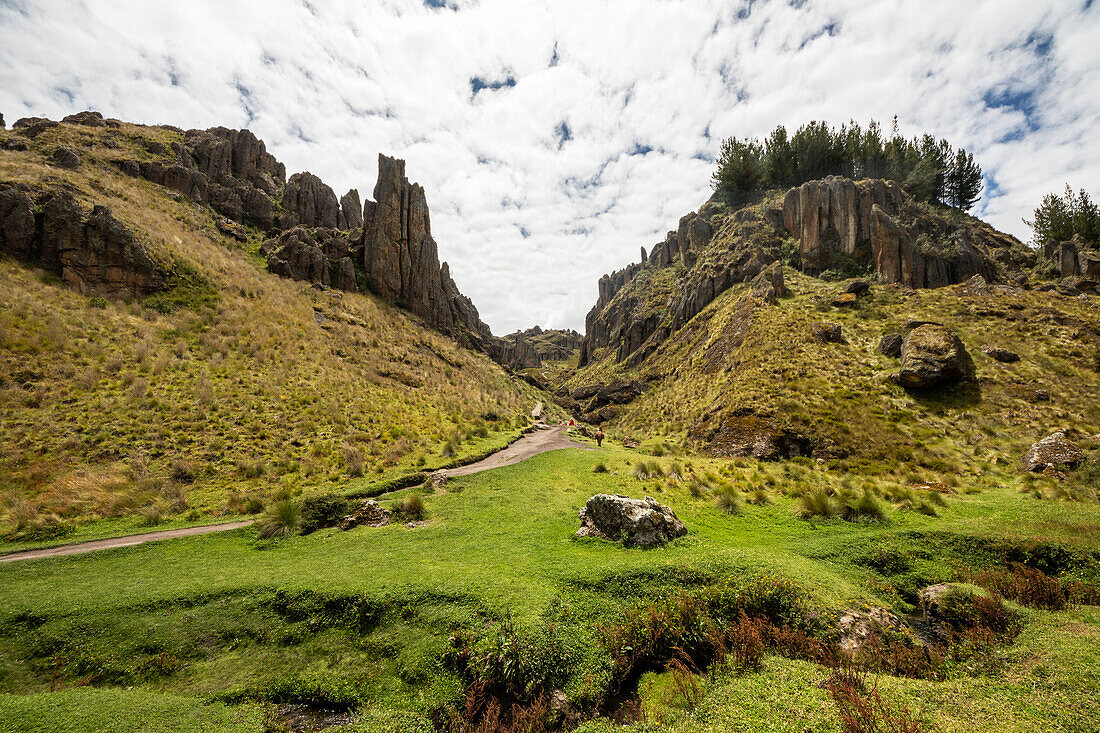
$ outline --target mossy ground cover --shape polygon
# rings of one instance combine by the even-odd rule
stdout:
[[[1059,558],[1047,567],[1067,579],[1100,580],[1095,528],[1100,525],[1100,508],[1090,503],[1034,501],[999,473],[978,492],[954,494],[931,516],[886,504],[885,523],[803,517],[798,492],[845,481],[845,472],[819,465],[717,461],[681,455],[656,458],[617,447],[603,451],[557,450],[512,466],[453,480],[445,491],[427,496],[427,525],[321,531],[278,541],[260,541],[251,529],[1,567],[3,634],[0,638],[0,685],[6,705],[54,716],[87,703],[77,695],[118,694],[106,711],[121,718],[151,707],[216,701],[209,713],[214,721],[227,704],[324,701],[364,711],[356,730],[428,730],[431,711],[461,703],[465,682],[446,660],[456,631],[492,640],[503,624],[515,628],[535,652],[559,655],[561,684],[573,700],[604,694],[610,669],[601,629],[622,622],[624,610],[653,599],[756,577],[793,581],[816,606],[833,612],[867,603],[910,613],[917,585],[951,580],[1011,557]],[[1100,632],[1096,608],[1084,606],[1055,613],[1026,609],[1022,636],[977,670],[952,669],[942,681],[876,677],[879,692],[890,705],[906,706],[940,730],[964,730],[977,718],[990,730],[1088,730],[1100,717],[1093,700],[1100,684],[1100,663],[1090,645]],[[713,671],[697,676],[698,697],[687,705],[677,687],[660,668],[642,679],[638,693],[650,722],[632,724],[637,731],[840,730],[835,707],[820,684],[830,670],[809,662],[769,655],[760,671]],[[579,507],[595,492],[651,495],[672,506],[691,532],[663,548],[641,550],[574,536]],[[728,514],[714,504],[721,483],[741,494],[740,513]],[[656,464],[653,479],[634,478],[638,461]],[[240,728],[262,729],[262,719],[247,717]],[[889,478],[865,478],[887,493]],[[748,503],[762,486],[768,502]],[[554,642],[538,641],[552,624]]]

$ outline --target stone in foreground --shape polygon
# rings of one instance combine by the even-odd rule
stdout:
[[[1035,443],[1025,455],[1024,460],[1026,468],[1029,472],[1041,472],[1049,466],[1055,468],[1062,467],[1075,468],[1085,461],[1086,457],[1082,450],[1075,444],[1067,439],[1063,432],[1057,432]]]
[[[684,535],[688,530],[668,506],[658,504],[654,498],[648,496],[643,500],[633,499],[619,495],[598,494],[590,498],[579,514],[581,525],[576,537],[596,537],[614,541],[622,541],[624,545],[655,546]]]

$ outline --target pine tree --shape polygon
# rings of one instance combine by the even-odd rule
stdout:
[[[1025,223],[1033,229],[1033,242],[1040,246],[1050,241],[1060,242],[1072,240],[1074,236],[1080,236],[1087,244],[1100,245],[1100,209],[1083,188],[1076,195],[1067,183],[1063,198],[1053,193],[1044,196],[1040,205],[1034,212],[1034,219]]]
[[[946,177],[947,202],[963,211],[969,211],[979,199],[983,187],[982,172],[980,166],[974,162],[972,155],[960,148],[956,153]]]

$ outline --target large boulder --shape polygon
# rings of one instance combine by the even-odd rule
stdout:
[[[764,461],[778,460],[809,455],[811,451],[810,443],[806,438],[791,430],[781,427],[769,417],[749,413],[730,415],[712,422],[704,422],[692,429],[691,438],[696,442],[706,444],[710,454],[716,457],[749,457]]]
[[[613,541],[621,541],[624,545],[655,546],[684,535],[688,530],[670,508],[659,504],[651,497],[640,500],[618,495],[597,494],[589,499],[579,513],[581,526],[575,536],[582,537],[596,537]]]
[[[1075,468],[1086,460],[1084,452],[1075,444],[1067,439],[1063,432],[1056,432],[1051,435],[1033,444],[1023,458],[1026,469],[1031,472],[1042,472],[1049,466],[1056,469],[1060,467]]]
[[[901,369],[895,378],[898,384],[907,388],[922,389],[960,381],[973,376],[973,364],[961,341],[953,331],[944,326],[936,324],[926,324],[913,329],[903,341],[901,349]]]
[[[64,146],[58,146],[52,151],[50,159],[51,163],[58,167],[68,169],[75,169],[81,165],[81,158],[79,154],[71,148]]]

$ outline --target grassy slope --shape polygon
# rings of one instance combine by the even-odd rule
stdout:
[[[873,297],[848,310],[829,305],[839,286],[787,270],[786,277],[792,296],[756,311],[743,343],[737,349],[725,346],[726,326],[734,320],[748,286],[738,286],[723,294],[636,369],[627,370],[610,355],[569,379],[572,386],[620,377],[658,377],[648,392],[623,409],[612,430],[643,435],[659,430],[674,440],[684,438],[711,409],[719,416],[747,407],[816,439],[819,445],[838,447],[854,459],[873,462],[920,479],[966,475],[976,477],[990,470],[995,461],[1013,463],[1031,443],[1057,429],[1073,430],[1086,441],[1100,429],[1100,377],[1096,360],[1100,347],[1100,315],[1092,298],[1084,301],[1043,293],[973,298],[957,295],[952,288],[910,292],[883,286],[875,287]],[[876,353],[882,334],[901,331],[907,317],[940,321],[957,330],[975,362],[981,388],[943,391],[924,396],[901,389],[888,380],[899,361]],[[846,344],[823,344],[811,337],[810,323],[821,320],[841,323]],[[987,344],[1015,350],[1023,359],[1015,364],[1000,364],[978,350]],[[1029,402],[1027,392],[1042,388],[1050,394],[1050,402]]]
[[[908,610],[898,587],[954,578],[961,567],[983,563],[958,540],[970,536],[1059,541],[1087,549],[1099,546],[1100,506],[1036,500],[999,484],[976,494],[953,496],[939,518],[891,510],[889,525],[811,522],[798,518],[796,500],[781,491],[836,482],[841,478],[825,468],[665,458],[665,469],[676,459],[698,473],[716,469],[737,487],[768,486],[772,505],[746,507],[738,517],[719,513],[709,495],[693,499],[683,482],[633,479],[634,452],[614,449],[597,454],[570,450],[543,454],[524,463],[453,481],[447,492],[428,498],[431,521],[427,526],[321,532],[280,542],[258,542],[250,530],[1,567],[3,635],[0,639],[0,690],[13,693],[41,692],[60,668],[63,687],[88,674],[101,686],[124,684],[168,694],[207,698],[236,690],[276,696],[304,689],[368,706],[361,730],[390,729],[461,693],[458,681],[436,664],[454,627],[472,627],[511,613],[523,628],[554,620],[563,634],[592,648],[598,624],[615,621],[623,605],[700,582],[758,573],[794,579],[827,608],[840,609],[863,601]],[[943,731],[965,730],[972,716],[989,719],[989,730],[1069,729],[1072,714],[1098,720],[1093,698],[1100,689],[1100,662],[1082,640],[1100,634],[1095,608],[1054,614],[1032,611],[1022,642],[1008,650],[1005,669],[975,679],[960,672],[939,683],[882,678],[881,689],[890,701],[921,705]],[[827,672],[812,665],[770,657],[763,672],[744,677],[714,676],[701,707],[692,715],[661,702],[660,679],[642,691],[673,731],[751,731],[783,710],[795,730],[835,727],[835,711],[816,684]],[[629,550],[601,541],[573,539],[577,511],[587,497],[597,491],[655,496],[673,506],[692,532],[671,546],[653,551]],[[323,614],[278,612],[275,588],[360,597],[378,614],[360,631],[326,623]],[[912,574],[884,576],[856,562],[885,547],[910,558]],[[576,675],[571,694],[584,688],[583,674]],[[591,473],[598,460],[611,472]],[[1096,566],[1080,571],[1095,578]],[[598,658],[585,663],[598,672]]]
[[[0,502],[9,524],[54,513],[79,524],[73,539],[139,530],[144,512],[196,524],[242,509],[250,496],[263,502],[278,493],[344,486],[358,475],[380,478],[442,462],[441,445],[457,436],[459,457],[501,445],[515,434],[516,417],[528,413],[538,396],[483,357],[459,348],[392,306],[362,295],[324,292],[267,274],[256,252],[261,236],[242,246],[217,234],[210,211],[171,196],[154,184],[120,175],[109,164],[113,158],[147,158],[141,139],[171,142],[176,132],[128,125],[116,132],[63,125],[41,135],[26,152],[0,151],[0,179],[44,187],[68,186],[86,207],[101,202],[134,231],[156,260],[176,271],[178,286],[167,295],[129,303],[98,303],[60,285],[54,278],[7,259],[0,262],[0,406],[5,424],[0,444]],[[59,142],[80,148],[85,162],[75,172],[48,167],[44,158]],[[113,517],[109,524],[80,525],[83,519]],[[101,146],[107,134],[120,141],[117,150]]]

